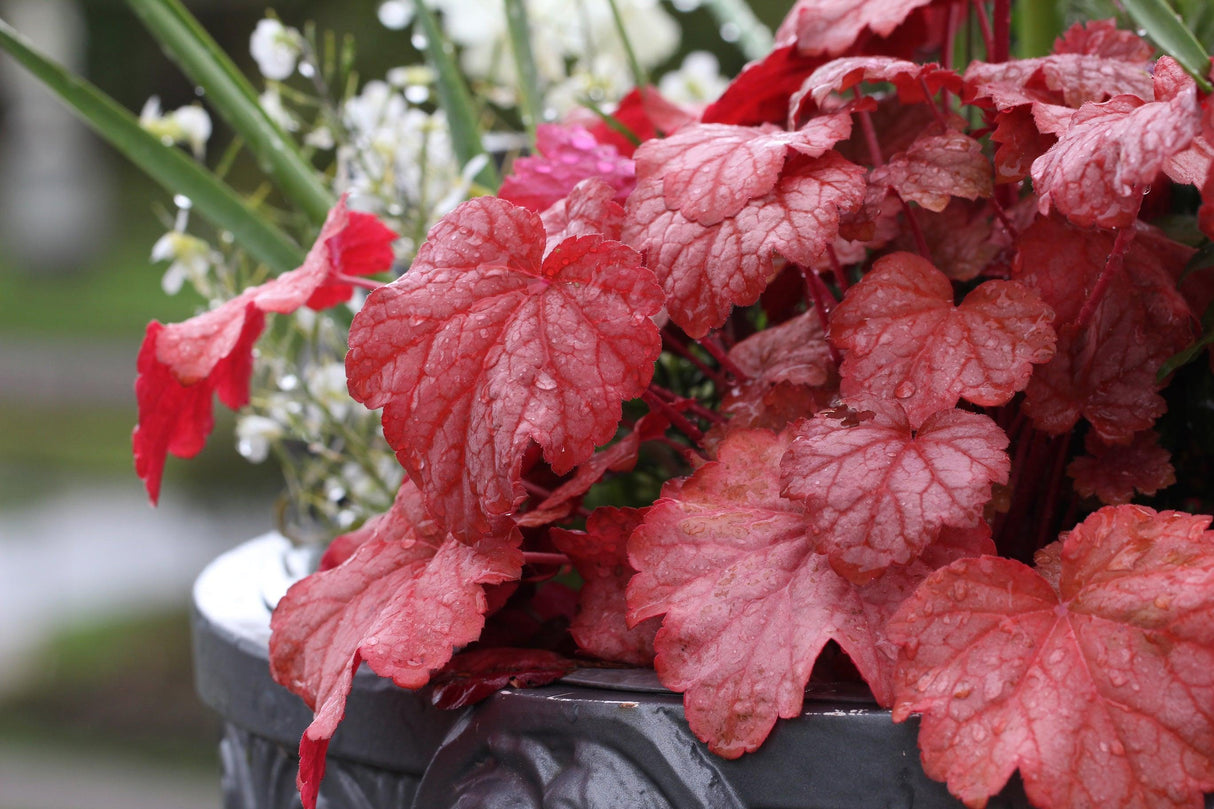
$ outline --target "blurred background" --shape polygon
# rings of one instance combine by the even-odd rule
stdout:
[[[271,528],[280,475],[271,465],[248,465],[233,449],[231,414],[217,407],[218,428],[200,459],[169,462],[160,507],[150,507],[130,461],[135,357],[147,320],[178,321],[193,314],[200,301],[184,293],[168,298],[161,289],[162,268],[148,259],[153,242],[170,226],[171,196],[138,174],[11,62],[0,55],[0,809],[87,809],[219,806],[216,721],[194,697],[189,655],[188,602],[191,581],[211,557]],[[193,92],[120,0],[0,0],[0,17],[136,113],[153,94],[170,110],[194,100]],[[375,17],[380,0],[282,0],[273,6],[282,20],[356,35],[360,73],[370,79],[413,57],[406,34],[384,30]],[[266,9],[264,0],[187,0],[186,5],[250,75],[255,75],[247,37]],[[680,15],[687,25],[682,53],[707,46],[718,52],[726,76],[744,61],[736,51],[721,47],[710,17],[702,11]],[[771,0],[751,4],[768,25],[776,26],[790,2]],[[212,149],[221,150],[230,138],[217,120]],[[673,2],[681,12],[696,3]]]

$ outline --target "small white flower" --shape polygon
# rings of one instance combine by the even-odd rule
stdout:
[[[250,462],[260,463],[268,457],[270,443],[282,437],[284,433],[282,425],[276,420],[258,415],[242,415],[237,421],[236,427],[237,447],[239,453]]]
[[[170,231],[157,240],[152,249],[151,260],[155,262],[164,261],[171,262],[162,279],[162,287],[166,294],[173,295],[177,294],[188,279],[205,296],[207,287],[207,276],[212,266],[220,260],[219,255],[203,240],[179,231]]]
[[[201,157],[204,152],[206,143],[212,133],[211,118],[200,105],[188,105],[166,114],[162,113],[159,98],[153,95],[146,102],[140,114],[139,122],[142,128],[158,138],[167,145],[183,143],[190,146],[195,156]]]
[[[717,99],[728,84],[728,80],[720,74],[719,62],[714,54],[704,51],[694,51],[687,55],[679,69],[663,76],[659,85],[659,92],[671,102],[697,105],[711,102]]]
[[[302,50],[302,37],[296,29],[284,26],[276,19],[268,17],[259,21],[250,38],[250,52],[264,77],[273,80],[284,80],[292,75]]]
[[[260,105],[270,119],[286,132],[294,132],[298,130],[300,125],[298,120],[284,105],[276,84],[260,95],[259,100]]]

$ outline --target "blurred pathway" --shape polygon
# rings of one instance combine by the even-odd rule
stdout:
[[[228,548],[270,529],[270,510],[266,502],[224,502],[220,508],[181,499],[168,492],[157,509],[150,508],[139,486],[128,483],[69,490],[40,499],[28,506],[0,511],[0,692],[23,673],[26,655],[62,625],[115,613],[130,614],[144,609],[186,605],[192,581],[210,559]]]
[[[217,809],[221,805],[218,774],[188,773],[176,769],[160,771],[149,765],[138,765],[125,760],[74,756],[56,752],[52,758],[30,750],[0,745],[0,809]]]

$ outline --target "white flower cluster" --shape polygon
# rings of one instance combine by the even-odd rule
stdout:
[[[587,98],[596,103],[613,103],[634,85],[627,52],[607,0],[528,0],[526,6],[534,57],[544,95],[545,115],[554,119],[564,115]],[[498,103],[509,105],[515,101],[516,72],[510,50],[506,16],[502,0],[427,0],[429,5],[440,12],[445,33],[460,50],[463,71]],[[638,64],[646,70],[653,70],[671,57],[680,42],[680,27],[657,0],[616,0],[621,22]],[[405,27],[412,20],[411,0],[385,0],[380,6],[380,20],[391,27]]]
[[[187,144],[196,156],[201,158],[205,152],[205,146],[212,133],[212,124],[209,115],[200,105],[194,104],[184,106],[167,113],[162,112],[159,98],[153,95],[146,102],[140,114],[139,121],[142,128],[157,137],[166,145]]]

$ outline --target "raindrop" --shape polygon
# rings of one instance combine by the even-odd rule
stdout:
[[[965,699],[972,693],[973,687],[968,682],[962,681],[957,684],[952,696],[957,699]]]
[[[900,383],[895,389],[894,394],[897,399],[905,399],[909,398],[915,394],[917,389],[915,384],[908,380]]]

